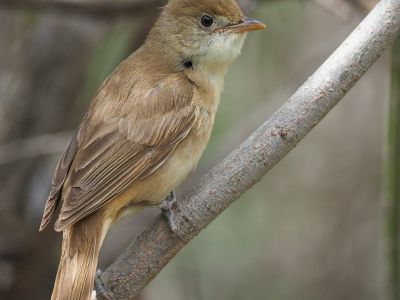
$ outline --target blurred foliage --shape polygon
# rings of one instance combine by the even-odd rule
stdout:
[[[80,97],[84,103],[91,99],[100,85],[113,70],[126,56],[131,47],[132,36],[134,36],[134,32],[138,30],[139,24],[126,21],[127,20],[123,20],[111,25],[109,31],[99,42],[96,46],[91,56],[86,77],[87,78]]]
[[[391,91],[391,98],[389,106],[389,126],[388,147],[387,174],[387,189],[386,194],[389,204],[387,209],[388,217],[389,259],[388,263],[390,267],[390,280],[391,296],[393,300],[400,299],[400,38],[398,38],[392,50]]]
[[[380,200],[383,147],[384,107],[388,92],[388,60],[383,58],[319,127],[263,180],[226,211],[168,265],[143,293],[142,299],[187,300],[220,299],[264,299],[307,300],[354,299],[373,300],[382,299],[386,278],[383,251],[383,205]],[[232,67],[226,79],[226,85],[211,141],[197,171],[188,181],[183,189],[232,149],[261,123],[265,121],[335,48],[361,19],[356,17],[346,22],[316,5],[302,1],[273,1],[259,4],[253,14],[267,23],[268,31],[250,34],[240,57]],[[44,132],[74,127],[83,116],[90,100],[97,88],[119,62],[137,46],[149,17],[143,16],[105,19],[83,16],[75,17],[35,11],[19,13],[20,22],[13,33],[16,37],[14,43],[24,45],[20,40],[39,39],[40,27],[55,40],[76,51],[58,57],[39,75],[51,77],[37,86],[39,95],[31,98],[39,111],[40,96],[49,94],[48,85],[55,89],[65,81],[77,81],[70,87],[77,96],[61,103],[62,89],[49,100],[59,104],[67,116],[57,124],[58,115],[48,108],[42,113],[41,119],[56,119],[52,127],[46,123],[39,128]],[[101,267],[112,262],[138,231],[151,221],[149,216],[159,213],[155,210],[146,212],[134,220],[125,220],[116,226],[108,237],[102,252]],[[38,207],[42,206],[47,193],[51,174],[57,155],[39,161],[27,178],[31,202],[25,212],[33,214],[30,218],[39,221]],[[48,239],[32,234],[26,251],[32,253],[30,245],[56,245],[55,237],[49,233]],[[41,286],[35,289],[47,291],[52,283],[52,275],[46,274],[40,276]],[[67,69],[62,63],[79,65],[79,70],[66,74],[57,74]],[[21,270],[28,273],[27,268],[40,268],[33,262],[29,265],[19,264]],[[53,32],[52,23],[58,17],[59,32]],[[56,50],[36,48],[30,52],[47,50],[49,54]],[[32,116],[34,126],[41,120],[36,116]],[[30,49],[19,49],[20,57]],[[52,260],[58,260],[58,252],[53,252]],[[16,58],[7,52],[6,59]],[[26,299],[20,297],[6,299]]]

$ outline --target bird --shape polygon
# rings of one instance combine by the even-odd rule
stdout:
[[[143,45],[117,66],[101,85],[92,99],[87,112],[54,170],[50,191],[39,230],[44,230],[52,220],[56,218],[54,230],[62,233],[62,245],[61,256],[51,300],[91,300],[100,248],[106,235],[111,226],[123,217],[135,215],[145,207],[162,205],[171,230],[177,231],[170,208],[177,200],[173,192],[196,167],[209,141],[224,84],[224,78],[228,68],[241,52],[247,32],[266,28],[262,22],[246,17],[235,0],[170,0],[163,8],[157,21],[150,31]]]

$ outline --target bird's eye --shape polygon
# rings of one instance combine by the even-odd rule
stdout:
[[[214,24],[214,20],[211,16],[205,15],[204,14],[201,18],[201,22],[204,27],[208,27],[212,26],[213,22]]]

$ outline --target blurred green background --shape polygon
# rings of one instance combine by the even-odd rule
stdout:
[[[385,159],[386,118],[390,87],[390,56],[387,52],[349,94],[305,140],[258,184],[227,210],[180,253],[143,292],[140,300],[280,299],[285,300],[384,299],[388,284],[385,238],[385,203],[383,195],[383,163]],[[131,11],[114,12],[38,7],[0,6],[0,146],[0,192],[0,299],[47,299],[51,291],[59,256],[60,236],[49,230],[41,234],[37,232],[53,169],[73,130],[79,123],[97,87],[119,62],[141,44],[159,12],[149,3],[149,7]],[[197,171],[187,180],[181,191],[238,145],[282,104],[334,50],[363,18],[365,12],[356,7],[328,7],[314,1],[242,1],[253,16],[266,22],[269,30],[250,34],[240,57],[230,69],[211,141]],[[103,269],[114,260],[141,230],[151,223],[158,210],[149,208],[136,218],[124,220],[112,229],[102,249],[100,265]]]

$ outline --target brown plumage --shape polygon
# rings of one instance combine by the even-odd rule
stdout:
[[[204,0],[171,0],[164,9],[159,20],[154,27],[144,45],[119,65],[98,90],[83,121],[57,166],[53,178],[52,187],[46,206],[40,230],[45,228],[55,214],[57,206],[61,206],[54,230],[63,231],[62,255],[52,298],[54,300],[90,299],[99,251],[108,228],[121,217],[138,212],[144,203],[158,205],[170,191],[176,188],[196,166],[209,140],[227,68],[240,51],[246,32],[263,28],[262,24],[245,18],[236,3],[231,0],[218,1]],[[210,26],[202,19],[205,14],[214,20]]]

